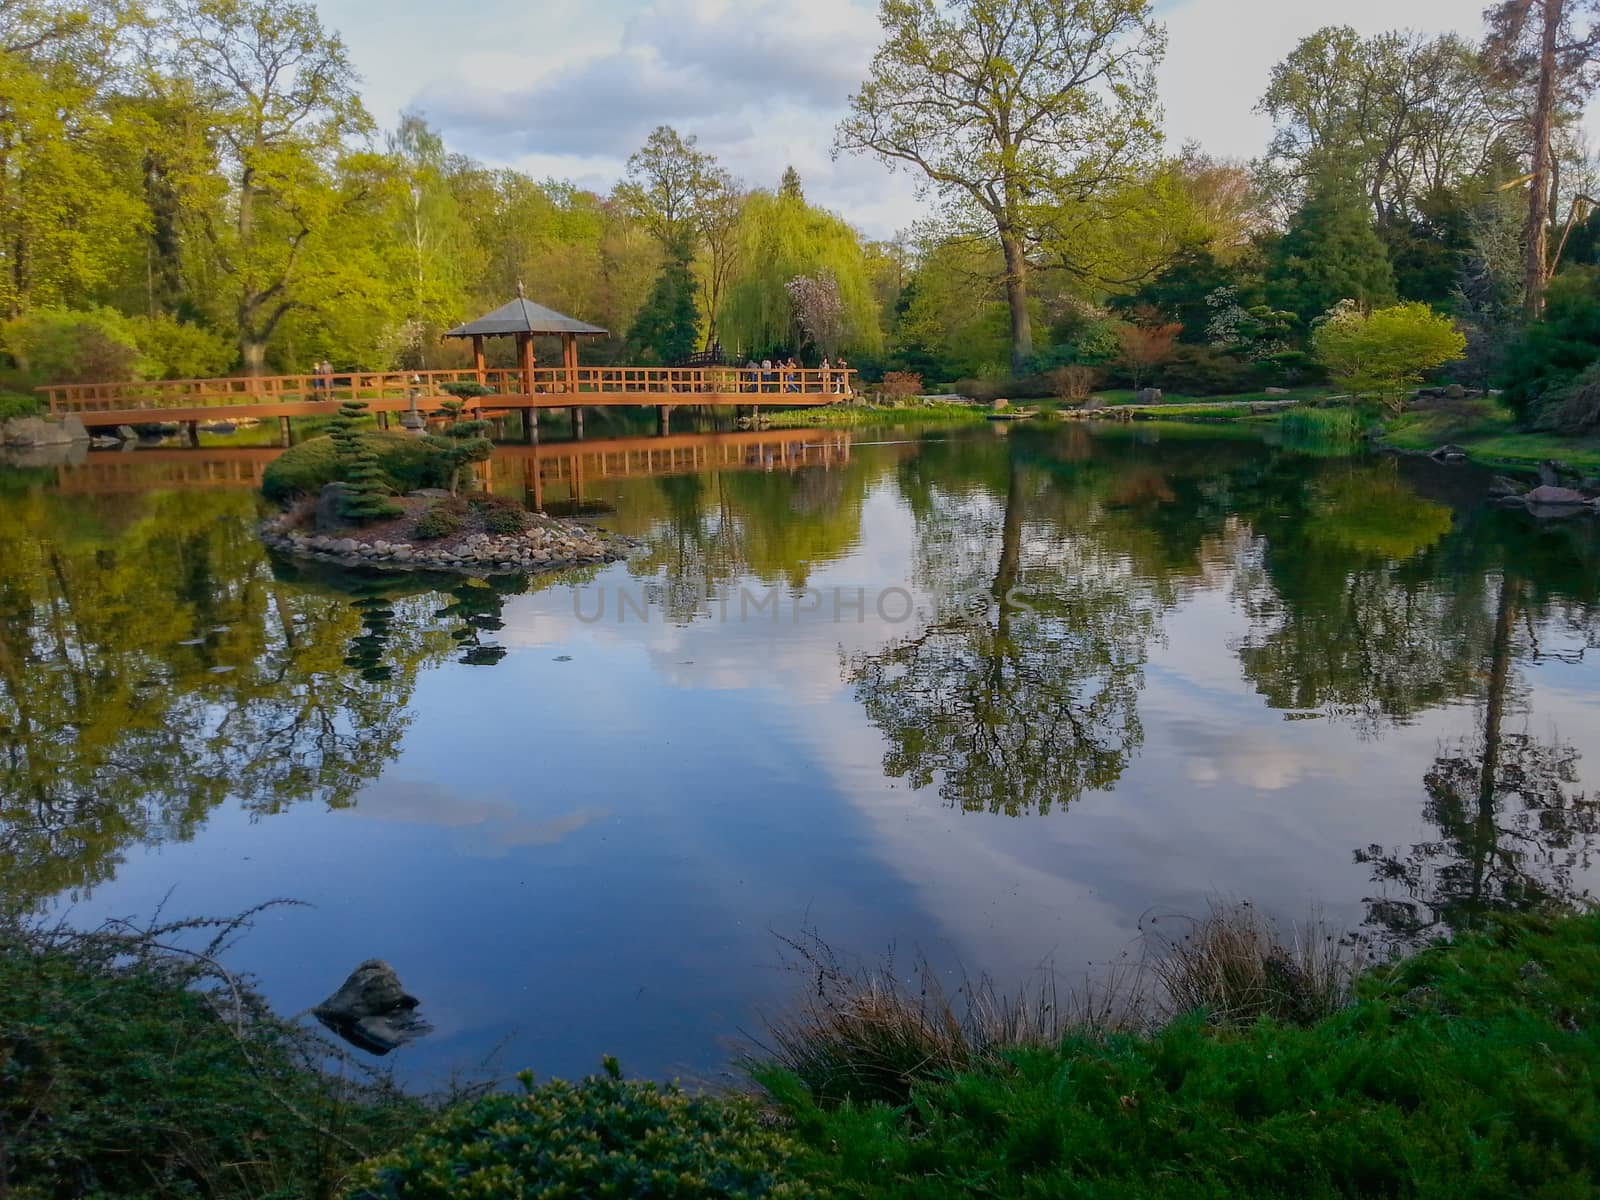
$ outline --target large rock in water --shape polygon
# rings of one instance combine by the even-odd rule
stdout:
[[[1587,504],[1589,498],[1577,490],[1560,486],[1542,485],[1527,492],[1524,498],[1529,504],[1544,506],[1581,506]]]
[[[312,1010],[317,1019],[351,1044],[377,1055],[383,1055],[431,1030],[431,1026],[415,1012],[420,1002],[404,990],[393,968],[381,960],[373,959],[362,962],[333,994]]]
[[[39,417],[14,418],[0,426],[0,441],[7,445],[23,447],[57,446],[89,441],[89,436],[80,418],[70,414],[59,421],[49,421]]]

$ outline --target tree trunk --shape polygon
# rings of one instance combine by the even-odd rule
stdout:
[[[265,356],[268,342],[247,329],[240,329],[240,351],[245,373],[249,377],[256,378],[265,374]]]
[[[1496,850],[1495,806],[1502,737],[1502,723],[1510,676],[1512,630],[1516,617],[1520,586],[1509,577],[1502,577],[1491,655],[1489,681],[1485,704],[1483,757],[1481,761],[1474,836],[1474,855],[1471,890],[1472,913],[1474,917],[1483,900],[1488,859]]]
[[[1003,228],[1000,233],[1006,268],[1006,292],[1011,322],[1011,363],[1013,374],[1019,375],[1023,372],[1026,361],[1032,357],[1033,349],[1030,317],[1028,312],[1027,277],[1028,266],[1020,237],[1016,233]]]
[[[1532,134],[1532,177],[1529,190],[1529,209],[1525,227],[1524,303],[1526,315],[1532,320],[1542,312],[1547,261],[1551,166],[1551,130],[1556,88],[1556,45],[1565,0],[1542,0],[1541,50]]]

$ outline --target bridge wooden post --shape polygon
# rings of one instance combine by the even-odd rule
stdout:
[[[538,410],[529,405],[522,410],[524,439],[526,444],[535,444],[538,440]]]
[[[574,405],[570,410],[573,434],[574,438],[581,440],[584,435],[584,421],[583,408]]]
[[[186,423],[187,427],[187,434],[189,445],[194,448],[199,448],[199,437],[198,420],[190,420]]]
[[[662,404],[658,406],[658,435],[665,436],[669,434],[670,430],[670,406]]]
[[[376,415],[377,425],[380,430],[388,430],[390,425],[388,411],[380,410]]]
[[[288,416],[279,417],[280,429],[280,441],[282,446],[287,448],[293,445],[291,420]]]

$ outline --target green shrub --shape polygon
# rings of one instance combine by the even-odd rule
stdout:
[[[247,981],[222,974],[211,958],[180,957],[155,948],[171,939],[203,950],[210,933],[230,934],[240,923],[184,923],[163,930],[133,931],[123,927],[86,934],[0,924],[0,1194],[28,1200],[210,1197],[231,1200],[339,1194],[359,1161],[402,1142],[431,1111],[375,1078],[365,1079],[323,1039],[273,1015]],[[344,1070],[325,1073],[312,1064],[341,1061]]]
[[[1532,400],[1527,407],[1528,424],[1535,429],[1573,436],[1585,434],[1600,428],[1600,365],[1592,364],[1574,378],[1554,385],[1544,394]]]
[[[745,1098],[691,1096],[672,1086],[622,1080],[614,1059],[605,1059],[605,1073],[574,1084],[559,1080],[535,1087],[531,1073],[521,1074],[522,1095],[496,1095],[454,1110],[411,1144],[369,1165],[355,1200],[455,1200],[462,1197],[614,1197],[638,1200],[685,1198],[801,1197],[813,1194],[801,1185],[782,1178],[792,1150],[787,1139],[765,1125],[757,1108]]]
[[[526,515],[519,511],[501,508],[494,508],[484,512],[483,521],[485,529],[492,533],[503,534],[511,534],[520,532],[527,527]]]
[[[148,377],[158,379],[210,378],[225,374],[237,359],[237,346],[226,334],[197,325],[178,321],[167,314],[157,316],[133,318],[128,323],[145,361]]]
[[[131,381],[147,377],[149,366],[138,344],[134,322],[112,309],[66,310],[68,309],[38,309],[5,322],[0,328],[0,340],[29,378],[39,385]]]
[[[290,448],[268,465],[264,473],[262,489],[266,498],[284,504],[297,496],[315,495],[328,483],[339,479],[341,469],[335,444],[329,436],[310,439]],[[401,493],[419,488],[448,486],[450,465],[422,440],[405,434],[368,430],[357,435],[361,442],[374,450],[384,481],[395,490]]]
[[[464,507],[457,501],[438,501],[427,510],[416,520],[412,535],[419,540],[434,540],[445,537],[457,532],[463,527],[465,519]]]
[[[1542,318],[1527,324],[1506,350],[1503,372],[1505,401],[1520,415],[1527,414],[1533,402],[1579,375],[1586,367],[1600,359],[1600,267],[1572,267],[1553,277],[1546,289]]]
[[[35,394],[0,392],[0,421],[21,417],[34,416],[42,412],[44,407],[43,397]]]

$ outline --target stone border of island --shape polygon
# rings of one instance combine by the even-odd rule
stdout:
[[[260,527],[260,537],[268,547],[291,556],[343,566],[412,571],[437,571],[471,575],[510,574],[526,575],[619,561],[637,548],[637,543],[620,535],[540,514],[530,514],[530,527],[512,534],[474,533],[448,544],[434,546],[424,542],[353,537],[348,533],[318,533],[298,527],[299,518],[292,512],[268,518]]]

